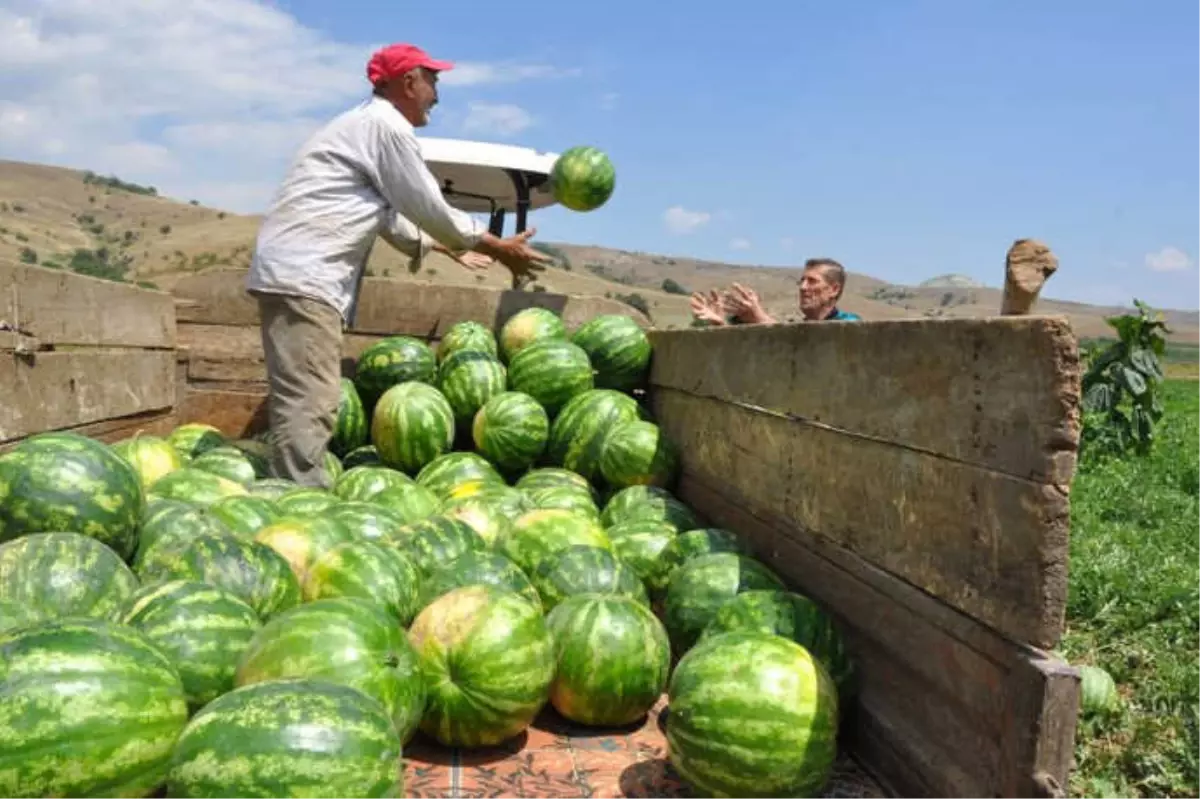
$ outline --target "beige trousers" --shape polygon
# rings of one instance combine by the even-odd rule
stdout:
[[[269,384],[268,413],[270,428],[271,469],[275,476],[292,480],[303,486],[329,488],[333,480],[324,468],[324,459],[335,425],[340,392],[342,336],[342,318],[334,307],[319,301],[286,295],[256,294],[261,318],[261,331]]]

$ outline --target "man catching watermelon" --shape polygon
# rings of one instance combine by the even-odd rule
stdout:
[[[862,320],[857,314],[841,310],[837,306],[845,287],[845,271],[841,264],[830,258],[815,258],[807,260],[797,287],[801,317],[789,317],[779,320],[767,313],[755,291],[735,282],[727,293],[713,291],[706,296],[698,292],[691,295],[691,307],[694,317],[712,325],[789,323],[800,321],[843,321]]]
[[[428,124],[430,110],[438,102],[437,74],[453,67],[410,44],[393,44],[374,53],[365,70],[374,90],[371,98],[327,123],[300,148],[262,221],[245,288],[258,301],[269,388],[268,415],[272,438],[272,472],[305,486],[330,487],[323,460],[335,423],[339,399],[342,333],[353,315],[366,262],[378,236],[411,258],[411,271],[430,250],[447,253],[469,268],[480,269],[497,260],[518,278],[544,270],[551,257],[527,245],[535,228],[505,239],[491,235],[479,221],[449,205],[422,157],[414,129]]]

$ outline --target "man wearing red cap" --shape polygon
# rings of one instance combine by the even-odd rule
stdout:
[[[414,128],[426,125],[430,109],[438,102],[437,76],[453,64],[433,59],[413,44],[394,44],[375,53],[367,64],[367,76],[374,88],[372,98],[329,122],[302,145],[262,222],[246,288],[258,300],[269,387],[268,414],[272,437],[272,471],[305,486],[330,487],[330,477],[322,465],[336,418],[339,397],[342,332],[352,318],[365,265],[377,236],[412,258],[412,271],[429,250],[444,251],[474,269],[498,260],[516,276],[543,270],[550,258],[526,244],[535,229],[507,238],[496,237],[468,214],[449,206],[423,159]]]

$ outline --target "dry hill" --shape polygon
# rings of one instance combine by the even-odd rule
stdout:
[[[148,282],[168,290],[179,277],[214,267],[246,267],[259,217],[222,212],[190,202],[161,197],[153,189],[75,170],[0,160],[0,256],[99,275]],[[690,322],[687,292],[727,286],[735,280],[756,288],[771,311],[787,313],[795,311],[797,271],[793,269],[743,266],[590,246],[551,242],[542,246],[559,256],[558,266],[538,281],[545,290],[558,293],[609,296],[645,306],[658,326],[684,326]],[[851,272],[843,306],[869,319],[913,317],[925,315],[970,316],[993,314],[1000,306],[1000,291],[940,275],[921,286],[899,286]],[[507,272],[499,267],[476,274],[443,257],[430,256],[416,275],[409,275],[401,257],[381,242],[372,253],[368,268],[372,274],[399,279],[455,284],[507,285]],[[1044,299],[1037,311],[1067,314],[1082,338],[1108,334],[1103,317],[1120,310]],[[1176,340],[1193,343],[1200,339],[1200,313],[1173,311],[1167,313]],[[1003,275],[1003,252],[996,254],[997,283]]]

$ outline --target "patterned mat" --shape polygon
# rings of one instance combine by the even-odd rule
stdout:
[[[660,720],[667,703],[664,696],[641,724],[625,728],[597,730],[571,724],[548,707],[526,732],[501,746],[478,750],[455,750],[428,743],[419,733],[405,749],[405,795],[412,797],[662,797],[689,797],[693,795],[666,760],[667,747]],[[874,799],[886,795],[849,757],[841,757],[821,797]]]

